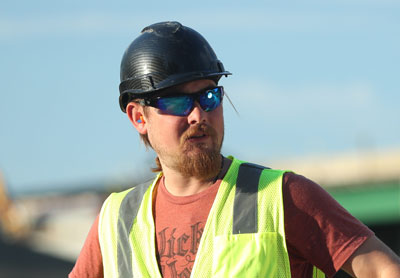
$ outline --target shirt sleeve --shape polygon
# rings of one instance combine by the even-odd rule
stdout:
[[[92,226],[85,241],[84,245],[81,251],[74,267],[68,277],[69,278],[96,278],[103,277],[103,266],[101,253],[98,234],[98,229],[99,217],[98,215]]]
[[[305,273],[311,273],[313,264],[323,271],[330,277],[334,275],[361,244],[366,240],[373,235],[373,232],[348,212],[322,188],[318,185],[305,177],[292,173],[286,173],[284,177],[283,190],[284,211],[285,223],[285,232],[290,262],[292,273],[292,277],[312,277]]]

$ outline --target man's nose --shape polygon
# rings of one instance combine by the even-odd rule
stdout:
[[[207,121],[206,120],[206,112],[202,109],[198,103],[199,102],[195,102],[195,104],[193,110],[191,111],[187,117],[188,117],[188,123],[191,124],[195,124],[203,122]]]

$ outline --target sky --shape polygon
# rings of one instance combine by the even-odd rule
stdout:
[[[148,175],[155,155],[143,147],[136,132],[118,105],[119,68],[123,52],[145,26],[158,22],[172,20],[177,21],[198,31],[206,38],[227,70],[234,74],[220,81],[239,112],[238,116],[229,103],[225,101],[225,137],[223,154],[273,167],[273,161],[316,154],[344,153],[370,149],[381,150],[400,147],[400,84],[400,2],[387,0],[287,1],[204,1],[193,3],[186,1],[70,1],[7,1],[2,1],[0,15],[0,168],[10,192],[18,194],[40,190],[68,190],[74,186],[99,182],[113,184],[142,179]]]

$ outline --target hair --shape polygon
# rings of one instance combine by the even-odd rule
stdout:
[[[146,134],[139,134],[141,140],[144,144],[146,148],[152,148],[152,146],[149,139],[147,132]],[[156,167],[151,167],[151,171],[154,172],[158,172],[162,171],[162,167],[159,159],[158,156],[155,159],[155,161]],[[147,106],[143,106],[143,112],[146,117],[148,117],[148,108]]]

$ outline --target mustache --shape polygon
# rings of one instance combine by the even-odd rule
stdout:
[[[213,138],[215,138],[217,134],[216,130],[210,126],[204,123],[199,123],[189,128],[182,136],[182,141],[184,142],[188,139],[195,136],[201,136],[203,135],[210,136]]]

